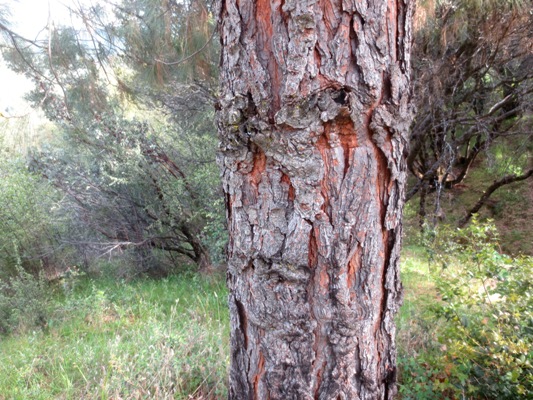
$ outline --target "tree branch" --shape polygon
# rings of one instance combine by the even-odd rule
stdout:
[[[529,169],[525,174],[519,175],[514,174],[505,176],[499,180],[493,182],[485,191],[481,197],[478,201],[459,222],[457,226],[462,227],[466,225],[475,213],[477,213],[486,202],[492,194],[494,192],[499,188],[505,185],[520,181],[527,179],[533,175],[533,169]]]

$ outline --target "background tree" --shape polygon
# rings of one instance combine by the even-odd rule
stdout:
[[[410,137],[411,147],[407,164],[414,180],[407,193],[407,201],[418,193],[420,222],[425,222],[427,201],[434,198],[434,218],[444,215],[439,201],[443,191],[463,183],[468,173],[480,155],[490,157],[489,149],[501,145],[503,153],[499,163],[514,168],[494,168],[495,180],[486,184],[488,190],[460,222],[465,223],[487,200],[494,188],[525,179],[533,173],[530,162],[531,152],[531,104],[533,89],[533,46],[530,39],[533,32],[533,20],[526,3],[495,0],[486,2],[466,1],[439,1],[423,4],[420,11],[419,29],[416,35],[413,58],[415,89],[418,113],[413,124]]]
[[[399,307],[401,291],[397,267],[401,240],[401,217],[406,176],[404,154],[411,116],[409,78],[412,3],[403,1],[367,2],[232,1],[222,2],[220,38],[222,42],[221,89],[218,122],[221,141],[220,158],[230,234],[228,271],[231,335],[230,399],[365,399],[392,398],[395,392],[396,371],[394,315]]]
[[[57,123],[60,139],[56,139],[52,150],[42,149],[34,153],[32,165],[67,195],[62,207],[78,216],[75,220],[92,233],[91,238],[81,229],[73,229],[80,237],[68,236],[68,242],[91,247],[100,247],[101,252],[131,249],[141,270],[156,272],[162,263],[155,261],[152,250],[168,254],[173,261],[176,255],[186,256],[203,268],[211,267],[212,257],[220,263],[224,232],[214,161],[215,138],[212,120],[214,57],[217,48],[212,43],[213,22],[206,5],[201,2],[178,3],[166,1],[125,1],[85,8],[78,4],[70,10],[81,25],[68,27],[48,26],[48,36],[29,42],[7,32],[10,45],[4,52],[4,56],[16,70],[34,79],[35,89],[29,96],[36,106],[42,107],[48,118]],[[204,73],[195,75],[199,83],[193,82],[190,72],[193,68]],[[176,59],[181,59],[180,68],[168,66]]]

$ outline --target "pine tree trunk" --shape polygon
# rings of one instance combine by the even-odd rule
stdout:
[[[226,198],[229,235],[227,279],[230,291],[231,341],[230,400],[255,399],[390,399],[396,391],[395,327],[393,319],[402,298],[398,269],[401,235],[401,222],[406,174],[405,161],[407,132],[412,114],[410,104],[409,71],[411,0],[395,0],[368,2],[349,0],[223,0],[221,7],[221,91],[218,120],[221,143],[219,158]]]

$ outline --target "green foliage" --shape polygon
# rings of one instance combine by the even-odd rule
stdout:
[[[401,272],[402,282],[404,286],[404,300],[397,321],[397,330],[399,381],[399,399],[444,399],[461,398],[461,387],[456,385],[456,377],[462,372],[450,360],[445,349],[440,342],[439,334],[445,327],[445,321],[435,316],[434,305],[437,300],[434,276],[431,265],[427,261],[425,247],[410,246],[404,250]]]
[[[58,240],[63,245],[69,243],[88,268],[97,256],[123,254],[132,274],[162,272],[160,256],[164,251],[175,265],[187,257],[203,268],[222,261],[222,249],[225,242],[224,216],[215,157],[216,142],[212,106],[214,96],[212,88],[216,78],[217,43],[211,40],[215,22],[210,6],[201,1],[171,2],[164,0],[124,0],[101,7],[97,2],[86,9],[79,3],[71,11],[83,26],[48,26],[45,37],[21,48],[14,38],[12,48],[3,48],[3,54],[13,70],[31,77],[36,85],[28,97],[58,127],[54,139],[32,153],[31,168],[44,176],[65,195],[57,211],[69,220]],[[186,57],[187,61],[171,68],[168,62]]]
[[[203,278],[194,273],[185,273],[160,280],[143,279],[128,283],[102,279],[98,280],[82,279],[70,296],[54,297],[54,312],[50,317],[48,331],[5,337],[0,348],[0,399],[22,398],[43,399],[59,398],[108,399],[114,398],[129,399],[149,398],[188,399],[192,398],[219,399],[227,396],[226,378],[229,355],[229,317],[226,302],[227,292],[222,277]]]
[[[47,283],[42,274],[35,276],[27,272],[19,265],[16,268],[17,275],[4,281],[0,279],[0,334],[4,334],[12,332],[22,333],[33,328],[38,327],[46,329],[50,312],[51,300],[51,293]]]
[[[53,262],[52,252],[55,245],[54,237],[58,230],[59,221],[55,218],[54,213],[58,197],[57,193],[46,181],[42,180],[39,176],[28,171],[21,159],[0,159],[0,279],[16,274],[16,267],[20,266],[26,270],[35,272]]]
[[[155,85],[164,90],[164,85],[172,81],[215,80],[218,74],[218,41],[213,39],[216,28],[216,20],[213,3],[202,0],[190,0],[175,2],[156,0],[123,0],[119,6],[114,8],[115,22],[106,28],[106,32],[113,32],[113,39],[122,44],[121,52],[124,60],[136,73],[136,81],[133,85],[139,87],[139,83]]]
[[[399,361],[401,372],[399,394],[401,399],[409,400],[444,399],[469,398],[464,395],[468,392],[462,389],[461,384],[465,382],[468,377],[462,372],[446,354],[435,352],[425,352],[416,357],[404,357],[400,354]]]
[[[126,265],[139,267],[130,273],[148,272],[162,272],[162,264],[155,259],[159,250],[186,256],[196,262],[208,252],[216,263],[220,260],[225,237],[223,221],[223,204],[219,200],[218,170],[214,162],[215,139],[210,131],[189,134],[176,127],[162,114],[156,122],[150,121],[127,120],[118,110],[114,113],[106,114],[86,127],[65,128],[65,137],[50,149],[44,149],[34,155],[32,167],[40,171],[67,195],[61,209],[78,217],[72,222],[83,226],[74,227],[69,239],[96,244],[101,254],[117,254],[119,250],[124,252]],[[199,243],[207,249],[203,254],[195,246]]]
[[[403,359],[402,389],[406,398],[437,398],[436,393],[446,394],[451,398],[464,398],[516,399],[527,398],[527,393],[533,393],[533,304],[531,277],[533,273],[533,257],[513,258],[499,252],[497,232],[493,225],[475,220],[464,230],[441,229],[426,237],[430,246],[430,258],[438,270],[432,272],[439,298],[431,308],[433,321],[443,320],[435,334],[439,344],[433,346],[416,359],[407,357]],[[435,393],[430,396],[423,393]]]
[[[524,173],[528,164],[528,159],[531,155],[527,147],[531,142],[530,137],[525,138],[515,138],[515,140],[510,140],[506,142],[501,142],[494,145],[490,151],[486,153],[487,158],[485,162],[488,172],[493,176],[503,176],[511,174],[520,175]]]
[[[210,252],[212,260],[215,265],[223,265],[225,261],[225,255],[224,250],[228,241],[228,233],[226,227],[226,220],[224,210],[225,207],[223,198],[214,198],[209,208],[205,209],[206,214],[205,216],[207,221],[202,232],[203,239]]]
[[[458,262],[456,268],[443,269],[443,279],[438,282],[438,289],[442,295],[443,303],[437,310],[449,323],[444,334],[449,351],[456,363],[469,372],[468,384],[476,388],[476,392],[500,399],[517,399],[533,391],[533,301],[531,277],[533,273],[533,257],[512,258],[499,252],[496,231],[492,225],[473,222],[468,228],[455,232],[447,242],[440,258],[444,264],[450,255],[456,258]]]

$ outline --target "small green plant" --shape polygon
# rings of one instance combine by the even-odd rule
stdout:
[[[423,352],[416,357],[407,357],[400,352],[399,362],[401,370],[399,390],[400,398],[404,400],[411,399],[423,400],[436,399],[465,399],[466,390],[461,385],[466,381],[468,377],[460,367],[454,363],[451,357],[444,352],[446,348],[442,348]]]

